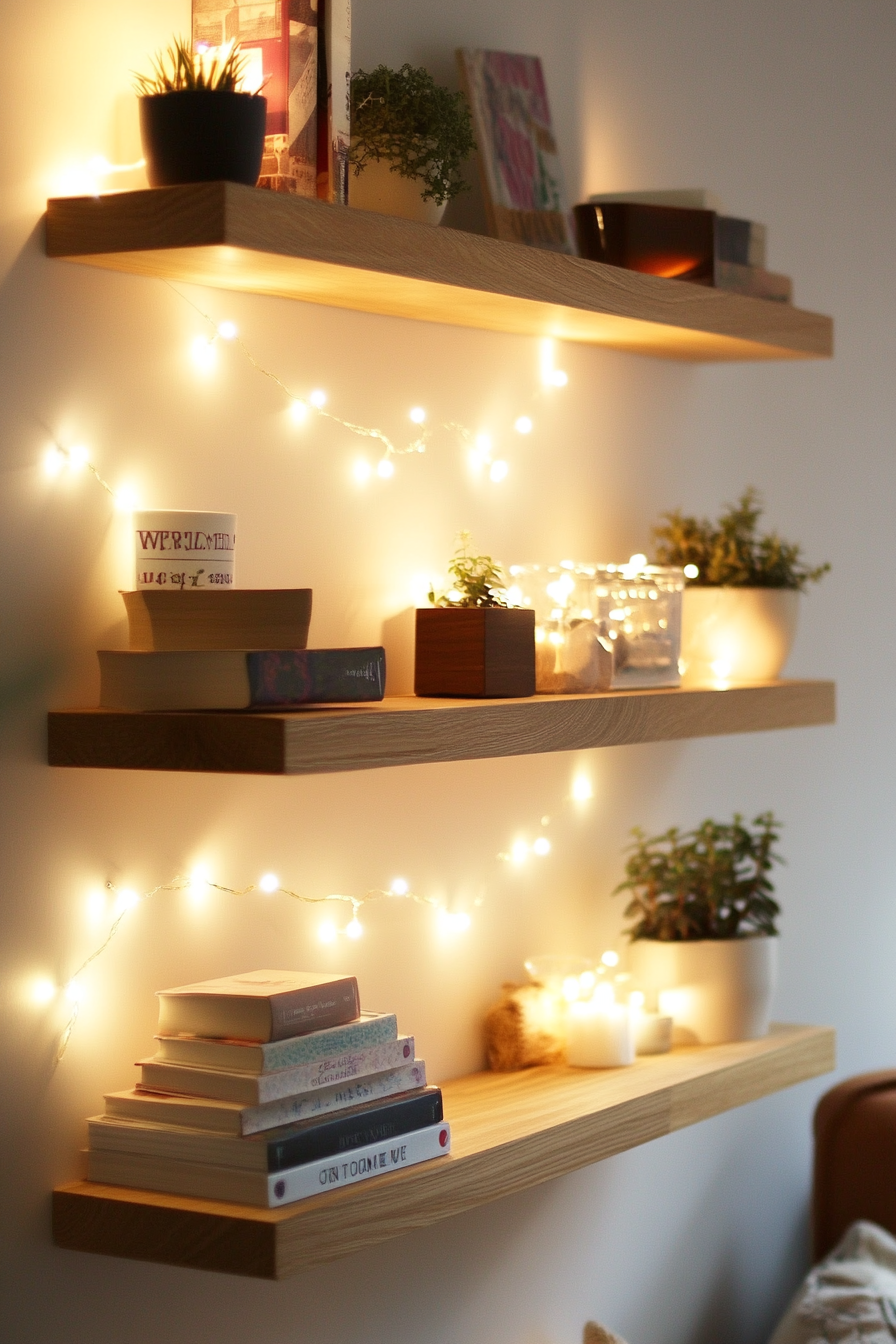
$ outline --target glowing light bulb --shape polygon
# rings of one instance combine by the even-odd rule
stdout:
[[[698,577],[699,573],[699,567],[695,564],[692,563],[684,565],[683,572],[686,578],[692,579]]]
[[[128,485],[123,485],[116,490],[114,496],[114,506],[117,511],[124,512],[131,512],[139,507],[139,498],[135,489]]]
[[[511,847],[510,857],[512,862],[518,864],[522,864],[528,856],[529,852],[529,844],[524,840],[520,839],[515,841]]]
[[[372,469],[369,463],[365,460],[361,459],[354,464],[353,471],[353,476],[358,484],[366,484],[369,480],[372,474]]]
[[[514,427],[517,432],[522,435],[526,435],[532,432],[533,427],[533,423],[530,417],[525,415],[521,415],[515,420]]]
[[[345,932],[348,937],[354,940],[359,939],[363,933],[363,927],[356,915],[346,927]]]
[[[377,475],[384,479],[390,479],[394,474],[395,468],[390,458],[384,457],[378,463],[376,469]]]
[[[422,425],[426,419],[426,411],[421,407],[413,407],[409,413],[409,417],[412,422],[418,425]]]
[[[509,467],[507,462],[503,460],[496,460],[491,465],[489,472],[490,479],[494,482],[502,482],[507,476],[509,471]]]
[[[568,384],[568,376],[566,372],[562,370],[554,370],[551,375],[549,380],[552,385],[559,388],[564,387]]]
[[[300,399],[295,399],[291,402],[290,409],[290,415],[293,422],[298,425],[306,423],[308,413],[308,407],[306,403]]]
[[[226,320],[217,325],[217,333],[222,339],[230,341],[235,339],[238,334],[238,329],[235,323],[230,320]]]
[[[589,779],[583,775],[578,775],[573,781],[571,792],[573,800],[582,802],[589,800],[593,797],[593,790]]]
[[[56,996],[57,992],[57,988],[55,984],[47,978],[42,977],[35,980],[31,986],[30,995],[33,1002],[38,1005],[45,1005],[53,1000]]]
[[[135,908],[139,904],[140,898],[137,892],[131,889],[125,888],[119,890],[116,895],[116,899],[115,908],[116,914],[122,914],[127,911]]]
[[[393,880],[390,889],[391,894],[398,896],[405,896],[409,890],[409,883],[403,878],[400,877]]]
[[[337,934],[337,929],[331,920],[323,920],[318,927],[318,936],[321,942],[327,944],[331,944],[336,940]]]
[[[89,462],[89,451],[85,446],[80,444],[72,446],[68,451],[68,461],[69,469],[73,471],[78,471],[84,468]]]
[[[320,389],[315,389],[310,395],[309,400],[316,409],[320,409],[326,404],[327,398],[325,392]]]
[[[280,887],[280,881],[278,876],[271,872],[267,872],[259,879],[258,886],[260,890],[268,894],[276,892]]]
[[[67,455],[56,446],[51,446],[44,455],[43,464],[43,468],[46,475],[54,477],[59,475],[66,463],[67,459]]]
[[[535,854],[542,857],[547,855],[551,850],[551,842],[544,836],[538,838],[533,842],[532,849]]]
[[[619,962],[619,955],[615,951],[609,950],[603,953],[601,957],[601,962],[604,966],[611,967],[617,966]]]

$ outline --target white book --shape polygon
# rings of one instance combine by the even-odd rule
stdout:
[[[135,1089],[105,1094],[105,1112],[110,1118],[202,1130],[229,1135],[250,1135],[296,1121],[312,1119],[370,1101],[385,1098],[426,1085],[425,1061],[417,1060],[399,1068],[363,1077],[308,1093],[254,1106],[216,1099],[144,1092]]]
[[[369,1145],[338,1157],[326,1158],[274,1173],[255,1172],[164,1158],[102,1150],[88,1152],[88,1178],[93,1181],[192,1197],[212,1199],[275,1208],[363,1181],[384,1173],[447,1155],[450,1151],[450,1125],[444,1121],[387,1142]]]
[[[406,1036],[365,1049],[343,1052],[314,1061],[264,1074],[254,1075],[162,1062],[152,1059],[137,1061],[142,1071],[138,1090],[214,1098],[256,1105],[314,1091],[366,1075],[400,1067],[414,1060],[414,1037]]]

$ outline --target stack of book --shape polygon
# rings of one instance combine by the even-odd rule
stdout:
[[[385,650],[381,647],[306,650],[312,598],[310,589],[196,589],[172,591],[145,589],[123,592],[129,627],[129,649],[99,651],[101,708],[135,711],[274,709],[318,703],[348,703],[383,699],[385,691]]]
[[[700,189],[598,194],[573,209],[581,256],[629,269],[728,290],[750,296],[784,302],[792,302],[792,279],[766,269],[767,226],[724,214],[713,194]]]
[[[448,1154],[451,1128],[444,1120],[440,1088],[426,1085],[425,1062],[415,1059],[414,1037],[399,1035],[395,1015],[360,1011],[357,980],[299,972],[257,971],[161,992],[156,1054],[138,1063],[142,1076],[135,1089],[107,1094],[105,1114],[89,1120],[88,1176],[92,1181],[273,1208]]]

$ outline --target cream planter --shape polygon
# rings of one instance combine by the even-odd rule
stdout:
[[[673,1040],[677,1044],[714,1044],[765,1037],[768,1031],[771,1002],[776,980],[778,939],[773,936],[754,936],[734,939],[669,942],[639,938],[632,945],[631,967],[634,980],[646,995],[646,1005],[674,1018]]]
[[[789,655],[797,626],[799,592],[790,589],[689,587],[684,590],[682,608],[681,668],[684,685],[760,682],[779,678]]]
[[[406,177],[391,171],[390,160],[382,159],[369,161],[358,176],[351,174],[349,180],[349,202],[352,207],[438,226],[445,211],[447,202],[437,204],[430,199],[424,200],[421,195],[423,187],[421,179]]]

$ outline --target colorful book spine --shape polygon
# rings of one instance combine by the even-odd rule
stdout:
[[[257,706],[270,706],[312,703],[382,700],[385,690],[385,650],[379,646],[353,649],[327,649],[249,652],[247,658],[251,703]]]
[[[255,1076],[158,1062],[152,1059],[139,1061],[142,1075],[139,1090],[216,1098],[256,1105],[342,1083],[365,1075],[399,1067],[415,1058],[413,1037],[400,1037],[393,1041],[364,1050],[350,1051],[314,1062]]]
[[[362,1014],[359,1020],[328,1029],[269,1043],[262,1044],[201,1038],[158,1036],[155,1061],[219,1069],[231,1072],[259,1074],[312,1062],[341,1053],[365,1049],[397,1039],[397,1020],[394,1014]]]
[[[450,1154],[450,1125],[444,1121],[386,1143],[376,1143],[337,1157],[328,1157],[275,1173],[252,1172],[197,1163],[100,1150],[88,1153],[88,1176],[89,1180],[193,1197],[236,1202],[269,1208],[280,1207],[389,1172]]]

